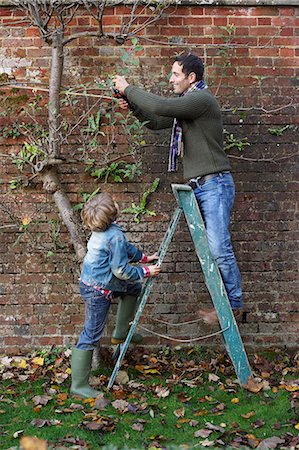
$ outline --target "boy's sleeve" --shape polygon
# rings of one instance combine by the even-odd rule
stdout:
[[[127,251],[129,262],[138,262],[142,260],[143,254],[139,249],[132,244],[130,242],[126,241]]]
[[[128,257],[129,253],[127,247],[128,242],[126,241],[125,237],[119,237],[112,242],[111,248],[111,269],[113,274],[118,278],[122,280],[133,281],[139,281],[145,277],[145,273],[142,267],[135,267],[129,264],[129,259]],[[136,257],[138,262],[142,257],[142,253],[137,248],[130,244],[130,251],[131,261],[134,262]]]

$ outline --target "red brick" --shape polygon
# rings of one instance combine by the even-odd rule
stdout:
[[[165,42],[183,37],[183,45],[161,45],[141,39],[145,52],[141,59],[141,71],[128,74],[131,81],[159,93],[159,81],[167,77],[173,56],[183,51],[193,50],[204,56],[209,87],[216,94],[221,105],[230,110],[223,114],[224,123],[237,137],[247,136],[252,144],[241,154],[237,151],[231,152],[240,159],[230,158],[237,187],[237,193],[232,230],[237,257],[243,275],[244,297],[250,312],[248,325],[240,328],[244,342],[252,347],[293,343],[298,346],[298,325],[294,318],[285,339],[283,332],[289,314],[298,315],[296,288],[297,275],[295,243],[298,239],[297,231],[295,158],[291,157],[283,160],[279,158],[296,152],[297,138],[295,129],[286,130],[281,137],[269,135],[268,128],[297,122],[299,116],[294,106],[283,108],[295,98],[297,67],[297,52],[295,7],[193,7],[177,5],[171,9],[172,15],[149,28],[144,35]],[[0,346],[7,353],[45,345],[62,345],[72,343],[81,331],[84,318],[84,305],[80,297],[77,279],[79,267],[75,265],[68,235],[63,225],[59,240],[66,246],[48,261],[44,251],[35,250],[24,241],[12,248],[17,233],[3,229],[0,234],[2,271],[0,281],[2,311],[0,323],[9,335],[1,339]],[[150,201],[158,215],[153,220],[144,217],[140,224],[133,223],[127,215],[120,223],[128,229],[134,242],[154,251],[159,245],[175,205],[169,184],[183,181],[181,173],[168,175],[166,169],[168,131],[164,143],[160,148],[161,136],[153,133],[145,137],[149,145],[142,150],[140,156],[144,165],[143,174],[136,182],[119,184],[107,183],[103,188],[115,194],[123,206],[129,206],[133,200],[138,203],[143,192],[155,176],[161,177],[161,185]],[[182,221],[166,256],[162,274],[157,281],[146,309],[151,314],[164,315],[167,321],[178,322],[194,313],[194,303],[210,304],[188,230]],[[85,80],[91,81],[115,69],[121,54],[114,41],[81,38],[68,45],[64,84],[78,85]],[[21,58],[19,67],[12,68],[18,82],[26,80],[27,68],[20,65],[29,62],[29,70],[41,70],[36,81],[48,82],[51,49],[45,46],[33,27],[29,28],[21,24],[0,32],[0,44],[6,58]],[[40,242],[48,248],[53,248],[48,221],[58,216],[52,196],[44,195],[40,183],[35,180],[33,186],[14,194],[8,194],[7,184],[11,176],[16,176],[17,170],[5,159],[1,168],[0,202],[8,195],[13,195],[18,217],[25,211],[41,223],[31,228],[41,233]],[[84,164],[63,164],[59,168],[64,187],[74,205],[80,198],[80,189],[90,193],[94,188],[94,179],[84,172]],[[121,12],[127,10],[127,21],[132,7],[121,7],[105,11],[105,31],[116,32],[121,21]],[[67,34],[86,29],[96,29],[96,21],[85,13],[74,16]],[[11,154],[21,148],[21,140],[6,139],[0,142],[0,152]],[[115,133],[118,155],[127,153],[125,135],[103,125],[103,131]],[[236,28],[231,47],[224,47],[226,32],[219,27],[234,23]],[[79,147],[77,133],[62,150],[65,157]],[[0,7],[2,18],[12,20],[11,8]],[[146,344],[159,345],[160,340],[152,336],[146,338]],[[278,158],[277,164],[259,161],[264,158]],[[63,116],[73,121],[71,113],[63,108]],[[143,24],[146,18],[143,12],[135,24]],[[240,122],[240,107],[244,109],[244,119]],[[102,343],[109,345],[109,338],[106,334]],[[276,112],[267,114],[259,106]],[[184,337],[187,330],[179,330],[179,336]],[[100,153],[96,151],[93,156],[101,161]],[[258,75],[261,79],[262,91],[258,86]],[[0,126],[10,125],[6,119]],[[113,302],[112,316],[117,308]],[[216,339],[207,346],[217,345]],[[108,333],[114,327],[110,322]],[[15,18],[22,17],[19,10]],[[47,100],[45,95],[44,114]]]

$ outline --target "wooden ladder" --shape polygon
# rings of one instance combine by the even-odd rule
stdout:
[[[217,312],[221,330],[227,351],[232,361],[236,374],[241,385],[247,384],[248,378],[252,375],[251,370],[240,334],[227,295],[219,270],[212,255],[209,247],[205,228],[198,204],[192,189],[188,185],[173,184],[172,189],[178,204],[164,236],[158,252],[159,258],[158,264],[161,265],[177,226],[182,213],[184,213],[194,245],[202,270],[205,282],[208,289],[214,306]],[[115,379],[139,321],[155,280],[155,276],[146,280],[143,287],[138,300],[138,308],[134,319],[130,328],[125,342],[119,345],[116,353],[118,357],[113,371],[108,383],[108,389],[110,389],[114,383]]]

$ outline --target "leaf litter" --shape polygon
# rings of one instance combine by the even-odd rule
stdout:
[[[290,409],[294,414],[294,418],[272,425],[273,431],[282,429],[281,436],[268,436],[263,439],[255,437],[255,430],[266,426],[265,417],[259,418],[256,411],[250,410],[241,413],[240,417],[248,422],[251,428],[251,432],[243,430],[238,423],[222,424],[218,425],[203,419],[207,415],[223,415],[229,406],[213,397],[213,391],[218,390],[227,393],[234,408],[240,407],[241,402],[238,395],[240,388],[230,361],[226,355],[222,353],[202,358],[197,358],[197,348],[183,349],[179,352],[166,348],[154,354],[148,354],[141,348],[127,353],[120,376],[110,393],[106,391],[107,376],[93,377],[93,384],[102,391],[96,399],[79,400],[75,403],[69,403],[71,396],[65,392],[61,392],[70,376],[70,350],[63,351],[53,348],[49,351],[30,355],[0,358],[0,373],[7,386],[6,391],[0,397],[0,402],[17,407],[16,402],[7,397],[14,394],[17,385],[23,382],[32,383],[37,380],[43,379],[44,394],[30,396],[36,414],[51,404],[58,405],[54,412],[61,415],[61,420],[50,418],[34,418],[30,424],[36,428],[53,427],[63,424],[63,415],[76,412],[83,415],[82,420],[76,425],[91,432],[111,433],[116,431],[123,415],[134,414],[137,419],[130,424],[131,432],[144,433],[150,425],[151,421],[159,418],[162,425],[164,419],[163,408],[159,407],[174,396],[181,406],[173,409],[176,429],[187,425],[193,428],[194,441],[203,447],[224,446],[244,446],[261,449],[272,448],[299,448],[298,432],[299,428],[299,355],[287,355],[279,350],[275,351],[271,359],[255,354],[251,363],[254,375],[243,388],[251,395],[261,396],[261,403],[267,402],[267,392],[274,394],[283,389],[289,396]],[[47,441],[25,435],[27,430],[21,429],[15,432],[15,439],[20,438],[21,448],[30,450],[47,448]],[[67,435],[62,439],[51,445],[51,449],[59,448],[63,445],[71,444],[76,448],[88,448],[88,443],[83,439]],[[198,399],[199,409],[193,410],[191,418],[189,405],[192,400],[193,389],[202,385],[208,388],[209,393]],[[171,440],[160,434],[154,434],[149,437],[149,448],[166,448],[164,442]],[[185,386],[185,392],[174,393],[175,388]],[[294,432],[284,432],[283,428],[292,426]],[[148,399],[149,392],[158,403]],[[113,408],[115,414],[106,413]],[[139,415],[145,415],[147,420],[141,419]],[[133,380],[131,371],[136,372]],[[210,440],[210,434],[216,438]]]

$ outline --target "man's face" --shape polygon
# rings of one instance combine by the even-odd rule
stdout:
[[[183,73],[182,68],[182,67],[177,61],[173,63],[172,70],[172,74],[169,81],[172,84],[174,93],[179,94],[181,94],[187,90],[195,81],[195,75],[196,74],[192,73],[187,76]]]

